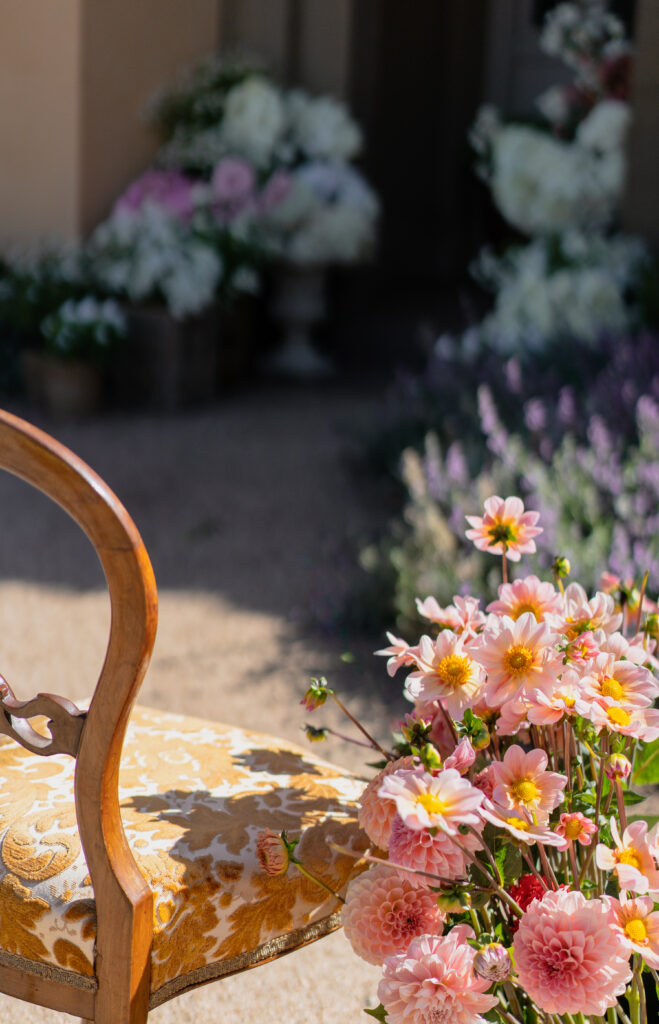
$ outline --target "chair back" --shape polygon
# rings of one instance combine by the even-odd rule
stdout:
[[[119,809],[118,792],[119,763],[128,718],[152,653],[157,621],[157,595],[152,568],[137,529],[121,503],[100,478],[78,457],[40,430],[6,412],[0,410],[0,467],[21,478],[57,502],[87,534],[99,557],[109,589],[111,620],[108,649],[88,712],[81,711],[66,698],[42,693],[27,701],[17,701],[9,685],[0,679],[0,730],[37,754],[67,753],[76,758],[75,799],[79,831],[94,891],[97,912],[96,977],[98,985],[96,1017],[111,1019],[108,1007],[111,996],[115,1020],[137,1020],[145,1009],[149,991],[149,952],[153,932],[152,897],[126,842]],[[49,720],[50,739],[30,727],[29,718],[45,714]]]

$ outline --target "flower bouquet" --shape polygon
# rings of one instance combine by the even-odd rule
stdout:
[[[365,1011],[388,1024],[480,1024],[484,1022],[648,1024],[659,962],[659,828],[629,815],[640,798],[629,785],[656,781],[659,728],[655,650],[656,608],[641,591],[623,590],[621,602],[603,591],[590,598],[578,583],[563,584],[570,568],[565,557],[555,560],[553,584],[534,575],[509,578],[509,565],[535,550],[539,513],[525,510],[520,498],[492,496],[480,516],[468,516],[467,537],[480,549],[501,557],[503,579],[496,599],[483,610],[475,596],[458,596],[445,608],[430,596],[417,605],[431,626],[414,646],[392,634],[384,651],[390,676],[406,667],[405,695],[414,705],[388,751],[358,727],[382,758],[361,799],[359,817],[372,845],[355,867],[361,871],[348,886],[343,908],[344,929],[356,953],[384,970],[378,989],[379,1007]],[[261,864],[274,875],[291,863],[304,870],[295,854],[295,844],[284,835],[264,837]],[[310,711],[337,697],[324,680],[314,680],[302,701]],[[308,726],[309,738],[323,738],[330,730]]]

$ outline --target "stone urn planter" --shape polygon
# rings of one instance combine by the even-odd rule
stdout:
[[[21,356],[21,361],[24,387],[28,399],[54,417],[60,419],[83,418],[96,412],[101,408],[103,393],[103,378],[100,370],[92,364],[76,359],[61,359],[44,352],[25,350]]]
[[[327,269],[321,266],[308,267],[291,264],[283,264],[275,270],[270,313],[281,329],[281,342],[277,349],[269,356],[264,365],[265,371],[292,377],[315,379],[330,376],[333,372],[332,362],[314,347],[314,332],[327,317]]]

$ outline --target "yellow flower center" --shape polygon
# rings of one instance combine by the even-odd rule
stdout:
[[[542,617],[541,613],[537,606],[529,602],[522,602],[513,609],[511,617],[516,621],[523,613],[532,613],[538,621],[541,621]]]
[[[471,664],[469,658],[455,654],[451,654],[443,657],[436,671],[442,682],[452,687],[460,687],[465,685],[469,681]]]
[[[613,723],[624,727],[630,724],[631,720],[631,716],[624,709],[617,707],[611,707],[607,712],[608,717]]]
[[[625,694],[622,686],[619,681],[612,677],[606,677],[601,685],[601,692],[603,696],[610,697],[615,700],[621,700]]]
[[[582,823],[578,819],[574,819],[567,822],[565,826],[565,836],[570,840],[574,840],[578,838],[582,831]]]
[[[448,806],[446,802],[434,794],[429,792],[425,792],[416,797],[416,802],[419,804],[430,814],[443,814]]]
[[[525,674],[533,664],[533,653],[527,646],[519,644],[510,647],[504,656],[504,665],[510,675],[516,677]]]
[[[641,858],[638,850],[633,847],[629,847],[622,850],[614,852],[614,858],[616,862],[628,865],[640,870],[641,866]]]
[[[625,926],[624,929],[631,941],[637,944],[642,944],[647,942],[647,929],[643,920],[638,918],[630,920]]]
[[[489,546],[494,546],[500,543],[507,545],[517,540],[518,532],[515,526],[509,522],[498,521],[487,528],[487,534],[489,538]]]
[[[530,827],[528,823],[522,819],[517,817],[510,817],[506,819],[506,822],[518,830],[524,832],[528,832]]]
[[[517,802],[527,804],[533,803],[538,800],[541,795],[541,791],[531,779],[525,778],[516,781],[511,787],[512,793]]]
[[[562,694],[556,694],[557,699],[561,700],[565,703],[566,707],[571,708],[575,705],[575,698],[570,697]]]
[[[569,616],[565,620],[566,624],[570,624],[566,632],[567,638],[571,641],[575,640],[580,635],[585,632],[593,630],[593,625],[592,620],[589,619],[576,621],[573,617]]]

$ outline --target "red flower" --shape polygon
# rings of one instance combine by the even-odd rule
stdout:
[[[521,875],[518,883],[508,888],[508,893],[517,903],[524,912],[534,899],[541,899],[545,893],[546,889],[538,878],[532,874]],[[520,919],[516,917],[510,923],[511,930],[513,933],[517,931]]]

